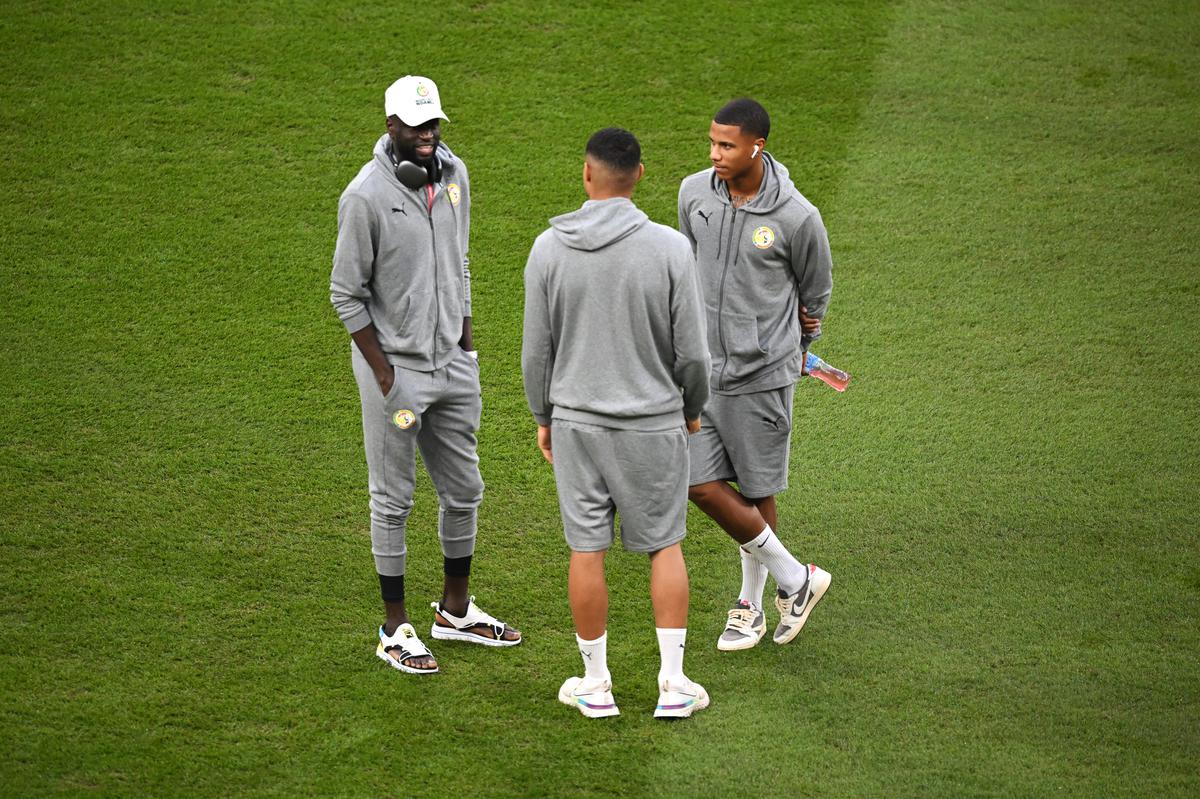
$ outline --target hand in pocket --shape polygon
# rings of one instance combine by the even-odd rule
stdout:
[[[384,372],[375,374],[376,380],[384,397],[387,397],[394,385],[395,381],[395,369],[389,365],[388,369]]]

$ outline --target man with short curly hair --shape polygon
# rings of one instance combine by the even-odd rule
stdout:
[[[831,575],[813,564],[801,564],[777,537],[776,495],[787,487],[793,396],[810,342],[818,337],[831,292],[831,259],[826,231],[818,210],[797,190],[786,168],[765,150],[771,122],[765,109],[751,98],[737,98],[718,110],[709,128],[711,168],[685,178],[679,191],[679,228],[694,246],[706,309],[712,394],[703,417],[703,427],[690,448],[690,498],[741,546],[742,587],[717,646],[725,651],[752,648],[766,632],[762,601],[767,571],[776,579],[780,620],[772,639],[781,645],[794,639],[829,586]]]

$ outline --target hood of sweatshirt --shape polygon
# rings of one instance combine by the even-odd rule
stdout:
[[[392,155],[392,141],[390,135],[384,133],[376,143],[373,150],[374,159],[381,168],[386,179],[398,186],[404,186],[395,176],[395,167]],[[452,174],[455,170],[456,157],[447,145],[440,140],[436,150],[436,155],[442,163],[443,174]]]
[[[786,167],[764,150],[762,156],[764,167],[764,176],[758,192],[752,200],[739,208],[740,212],[756,214],[770,214],[790,199],[796,190]],[[715,171],[710,171],[710,184],[715,195],[725,204],[731,204],[727,183],[718,177]]]
[[[627,198],[619,197],[600,200],[588,200],[576,211],[551,218],[550,224],[556,238],[570,248],[585,251],[599,250],[630,235],[648,222],[648,217]]]

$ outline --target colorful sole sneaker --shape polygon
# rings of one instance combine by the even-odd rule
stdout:
[[[499,620],[480,610],[474,603],[475,597],[471,595],[466,613],[461,617],[454,616],[442,608],[439,602],[430,603],[436,614],[431,630],[431,634],[434,639],[464,641],[492,647],[509,647],[521,643],[520,633]],[[515,632],[517,637],[510,640],[503,637],[506,631]]]
[[[739,598],[729,611],[726,627],[718,639],[717,648],[722,651],[732,651],[748,649],[755,646],[765,634],[765,615],[761,609],[745,600]]]
[[[690,717],[694,712],[707,708],[710,702],[709,696],[703,687],[697,683],[687,680],[683,683],[679,684],[669,681],[662,683],[660,687],[660,694],[654,714],[655,718],[683,718]]]
[[[564,682],[559,691],[557,699],[564,704],[577,708],[584,717],[595,718],[618,716],[619,712],[611,691],[611,684],[606,680],[593,680],[577,677],[571,677]]]
[[[439,672],[436,665],[432,668],[420,668],[407,664],[417,658],[433,656],[420,640],[410,622],[399,625],[392,636],[387,636],[382,625],[379,629],[379,641],[376,651],[376,655],[393,667],[404,672],[414,674],[431,674]]]
[[[801,589],[790,595],[784,594],[782,590],[777,593],[776,604],[781,616],[780,621],[773,634],[773,641],[778,644],[786,644],[793,640],[805,624],[813,608],[822,598],[831,584],[831,575],[813,564],[807,564],[808,573],[805,584]]]

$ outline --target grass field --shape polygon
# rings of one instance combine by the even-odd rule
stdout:
[[[1200,793],[1200,355],[1200,268],[1200,10],[1193,2],[911,3],[445,3],[422,10],[337,2],[5,2],[0,21],[0,305],[0,795],[211,796],[1194,796]],[[791,489],[781,498],[782,537],[834,574],[833,588],[796,643],[725,654],[712,646],[737,587],[737,558],[727,538],[693,510],[685,546],[693,587],[687,671],[713,694],[712,708],[682,724],[653,721],[657,661],[644,558],[614,551],[609,655],[622,717],[590,723],[553,700],[560,681],[580,668],[565,598],[566,562],[551,474],[539,457],[519,381],[521,268],[548,216],[578,207],[582,144],[595,128],[618,123],[641,137],[648,174],[636,200],[657,221],[673,224],[679,179],[704,167],[710,115],[735,94],[756,95],[773,114],[771,149],[824,214],[835,256],[835,294],[818,353],[855,374],[844,396],[810,380],[798,387]],[[365,461],[346,336],[327,301],[337,199],[382,130],[382,89],[407,71],[436,79],[451,120],[444,137],[472,168],[475,321],[485,404],[479,447],[487,486],[473,588],[487,608],[527,633],[518,649],[435,646],[444,674],[422,681],[387,669],[372,654],[381,609],[369,552]],[[420,610],[440,589],[435,497],[423,479],[409,530],[409,608]]]

